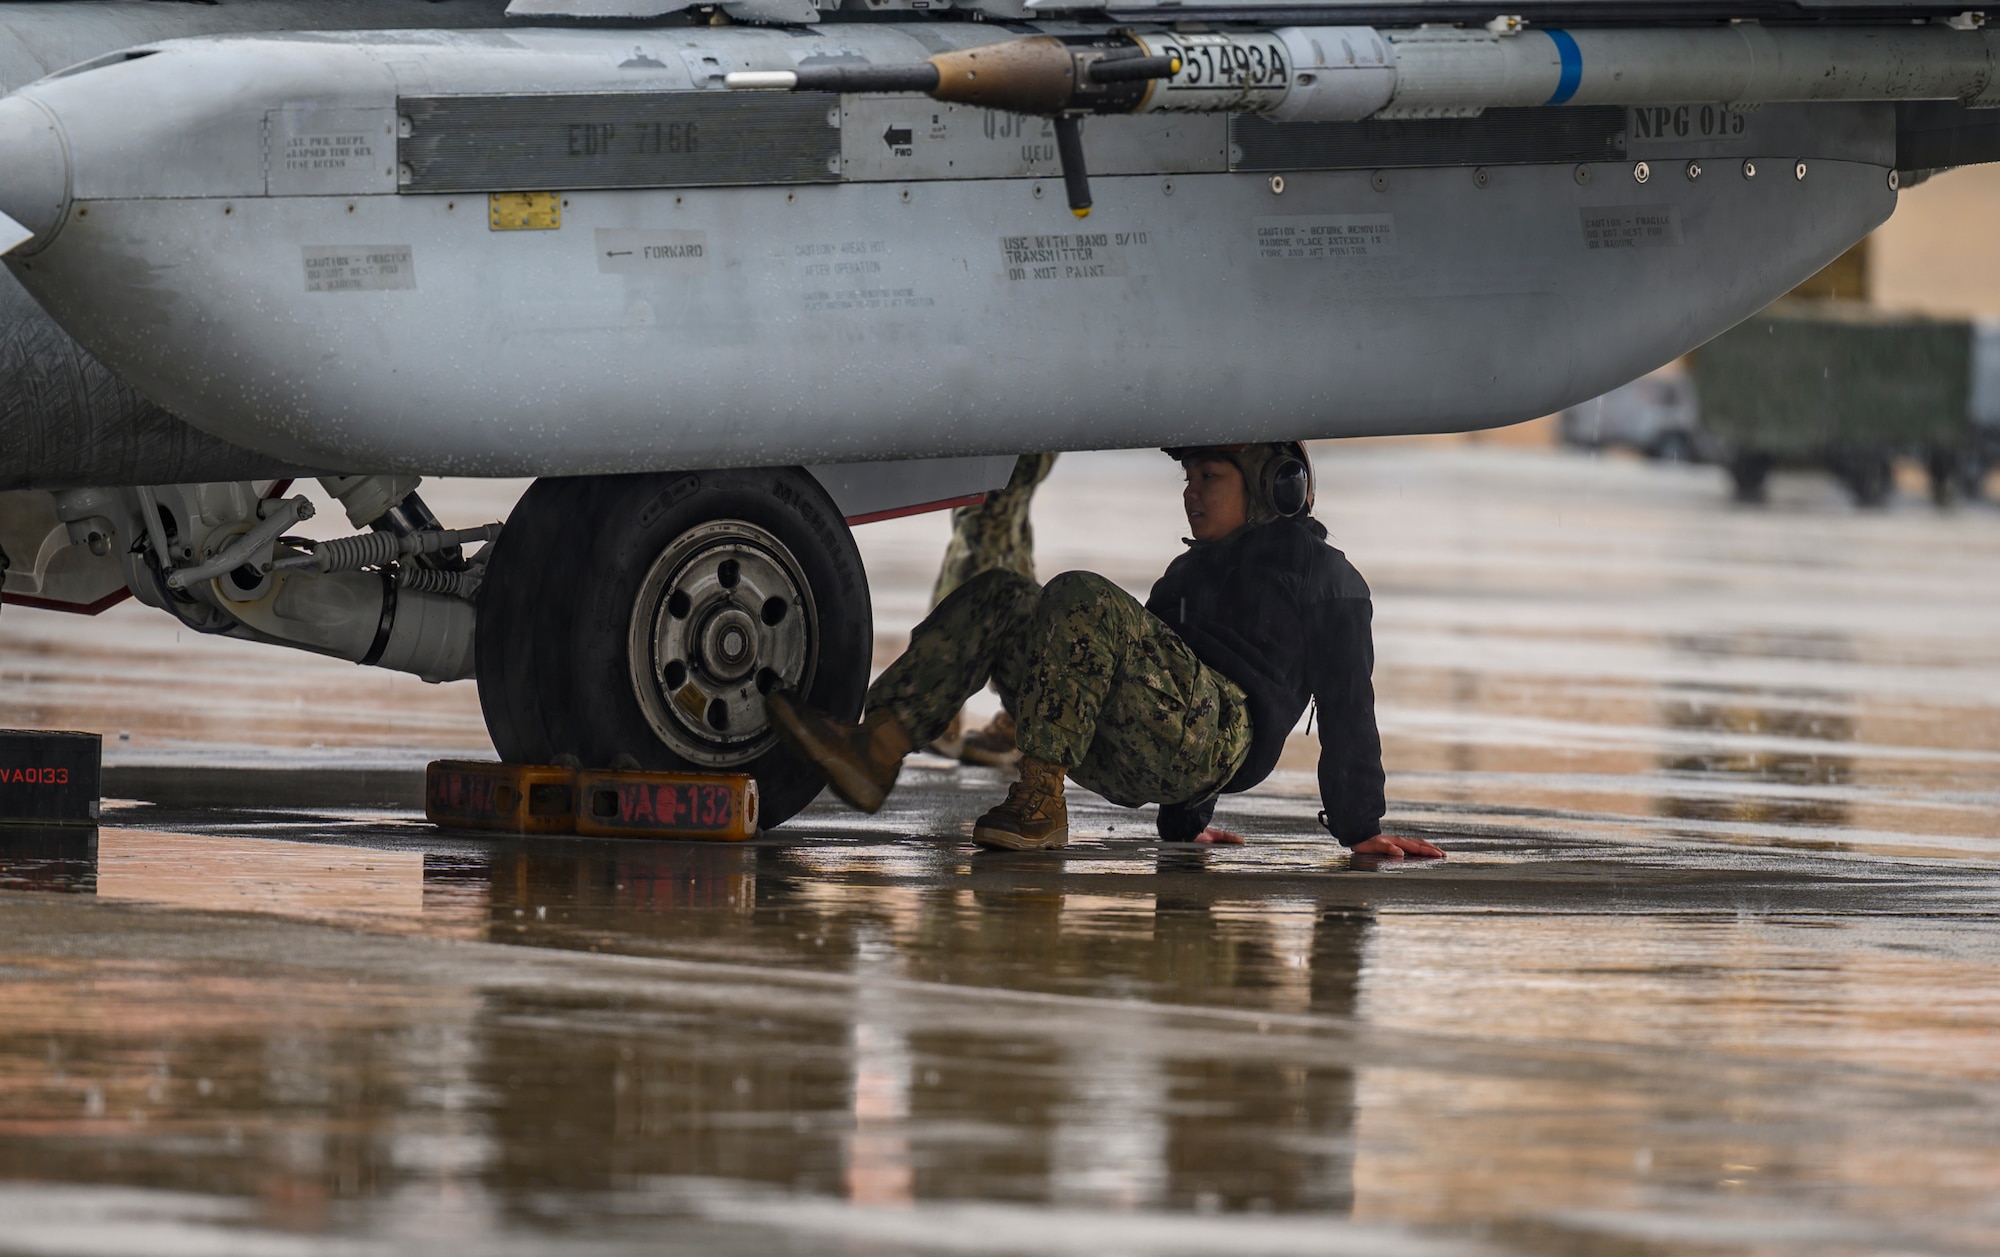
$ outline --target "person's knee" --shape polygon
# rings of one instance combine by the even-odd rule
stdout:
[[[1058,574],[1042,587],[1041,598],[1043,607],[1052,612],[1067,612],[1129,597],[1116,583],[1099,574],[1086,571],[1069,571]]]
[[[1043,588],[1036,609],[1037,622],[1052,626],[1060,624],[1087,630],[1094,636],[1126,624],[1139,607],[1137,601],[1113,581],[1099,574],[1083,571],[1072,571],[1056,575]]]

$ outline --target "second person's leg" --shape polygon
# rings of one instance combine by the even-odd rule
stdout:
[[[1056,454],[1024,455],[1018,458],[1007,486],[988,494],[984,502],[952,511],[953,532],[932,593],[932,606],[938,605],[962,584],[987,570],[1010,571],[1032,581],[1035,576],[1030,508],[1037,487],[1048,475],[1056,459]],[[985,728],[968,734],[963,727],[963,711],[954,716],[944,731],[928,744],[932,750],[955,759],[993,766],[1010,766],[1018,757],[1012,716],[1003,709]]]
[[[991,678],[999,680],[1005,693],[1017,688],[1025,654],[1024,637],[1040,592],[1033,582],[1009,572],[991,570],[961,585],[912,631],[910,645],[869,690],[863,722],[856,727],[803,705],[790,693],[771,694],[765,702],[775,731],[791,752],[816,765],[845,801],[867,813],[879,810],[909,751],[937,736],[965,701]]]
[[[1019,674],[1026,656],[1026,640],[1041,590],[1030,578],[996,568],[973,577],[953,591],[912,631],[909,646],[869,688],[865,710],[891,710],[918,746],[936,737],[969,697],[998,675],[1004,694],[1019,686],[1005,683]]]

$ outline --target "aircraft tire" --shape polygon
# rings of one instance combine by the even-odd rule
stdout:
[[[586,507],[592,478],[539,478],[516,504],[495,547],[480,593],[474,663],[483,717],[501,760],[512,763],[549,763],[556,753],[543,716],[539,679],[540,657],[552,645],[539,628],[539,605],[572,605],[577,566],[561,558],[585,542],[590,521]]]
[[[538,709],[553,753],[574,755],[583,766],[749,772],[758,781],[762,824],[773,827],[806,807],[824,786],[819,772],[778,747],[763,713],[763,695],[775,688],[801,688],[808,703],[843,718],[858,719],[871,664],[873,617],[865,570],[847,524],[817,481],[798,468],[663,473],[586,478],[576,514],[590,521],[580,542],[549,551],[544,562],[569,568],[562,594],[537,599],[524,620],[534,644],[533,696],[515,704]],[[748,644],[735,660],[724,659],[731,644]]]

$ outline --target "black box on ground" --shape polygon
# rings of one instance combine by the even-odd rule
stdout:
[[[101,738],[99,734],[61,731],[0,730],[0,824],[13,823],[95,825],[100,810]]]

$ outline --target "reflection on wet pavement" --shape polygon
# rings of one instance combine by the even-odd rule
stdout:
[[[821,1249],[843,1236],[893,1251],[1042,1251],[1052,1217],[1125,1251],[1516,1251],[1623,1251],[1632,1243],[1822,1252],[1834,1218],[1862,1252],[1890,1236],[1914,1251],[1979,1251],[2000,1237],[1990,1186],[2000,1169],[2000,996],[1993,987],[1995,893],[1987,870],[1910,870],[1786,853],[1669,867],[1645,850],[1589,850],[1524,864],[1504,839],[1460,835],[1464,866],[1379,877],[1340,875],[1303,835],[1239,853],[1180,852],[1107,839],[1063,859],[982,858],[960,847],[833,831],[739,847],[556,841],[458,845],[348,818],[296,818],[286,833],[333,868],[421,862],[421,927],[370,926],[408,901],[398,877],[353,884],[340,927],[294,919],[325,907],[306,899],[228,915],[15,894],[0,915],[8,1031],[0,1039],[0,1176],[135,1190],[195,1243],[214,1231],[328,1236],[398,1250],[440,1230],[620,1248],[669,1239],[702,1252]],[[81,1194],[69,1226],[43,1218],[44,1234],[75,1237],[118,1202]],[[1147,1220],[1179,1213],[1233,1218],[1229,1232],[1153,1229]],[[1052,1211],[955,1214],[962,1204]]]
[[[1662,705],[1663,723],[1667,728],[1710,731],[1733,735],[1731,749],[1692,753],[1670,753],[1662,757],[1662,767],[1669,773],[1741,778],[1753,783],[1797,787],[1840,786],[1852,781],[1853,758],[1827,753],[1822,744],[1853,741],[1852,718],[1824,706],[1838,704],[1841,696],[1785,695],[1786,706],[1745,706],[1730,702],[1727,695],[1670,696]],[[1815,789],[1803,797],[1784,798],[1764,793],[1745,798],[1664,795],[1661,801],[1662,815],[1685,819],[1756,822],[1842,828],[1852,813],[1846,798]]]
[[[0,834],[0,1251],[397,1253],[418,1251],[1018,1253],[1987,1253],[2000,1241],[2000,642],[2000,513],[1858,515],[1783,481],[1768,515],[1730,510],[1713,480],[1633,466],[1391,448],[1328,464],[1322,513],[1376,587],[1394,824],[1449,848],[1447,863],[1363,873],[1314,831],[1310,776],[1294,770],[1225,807],[1247,848],[1161,850],[1146,816],[1076,797],[1073,846],[1062,854],[976,854],[962,839],[1001,777],[921,758],[876,818],[823,804],[747,846],[479,838],[422,826],[403,791],[432,731],[461,718],[453,690],[422,690],[408,734],[306,660],[303,684],[337,709],[324,727],[269,703],[209,707],[202,727],[255,733],[188,740],[128,709],[102,830]],[[1037,521],[1050,571],[1084,563],[1087,538],[1135,585],[1160,561],[1147,460],[1063,462],[1080,486]],[[154,680],[51,650],[19,680],[16,634],[45,632],[11,610],[0,621],[0,712],[93,710]],[[865,538],[889,639],[915,618],[938,538],[913,521]],[[31,678],[60,672],[63,700]]]
[[[216,911],[261,911],[293,916],[350,919],[375,915],[407,916],[422,912],[424,858],[417,852],[370,851],[331,845],[104,827],[98,832],[95,894],[102,900],[127,900]]]

